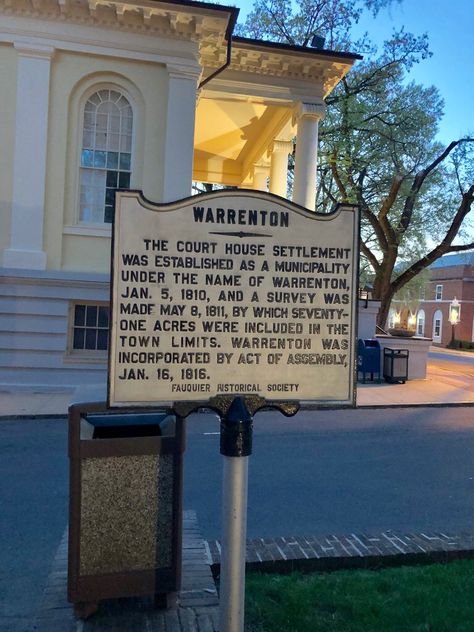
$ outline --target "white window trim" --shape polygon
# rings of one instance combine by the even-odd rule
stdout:
[[[108,359],[108,350],[76,349],[73,348],[73,337],[74,325],[75,305],[87,305],[110,308],[110,303],[106,301],[98,301],[78,299],[76,300],[71,300],[69,304],[68,317],[67,345],[65,357],[65,361],[69,362],[98,363],[102,363]],[[109,314],[109,329],[110,327],[110,312]]]
[[[433,325],[432,336],[433,342],[435,342],[440,343],[442,338],[443,316],[443,314],[441,310],[436,310],[433,315]],[[435,326],[437,319],[440,322],[439,335],[435,335]]]
[[[425,331],[426,319],[425,311],[422,309],[420,309],[417,314],[416,327],[416,335],[423,336],[425,335]],[[419,332],[419,326],[421,320],[422,327],[421,328],[421,332]]]
[[[133,121],[131,145],[131,165],[130,188],[134,188],[133,184],[136,165],[136,132],[137,110],[136,104],[133,97],[127,89],[119,83],[109,82],[97,82],[86,90],[81,97],[79,111],[78,141],[76,149],[76,181],[75,204],[75,226],[94,228],[108,226],[110,223],[102,222],[85,222],[81,219],[80,196],[80,183],[81,157],[83,146],[83,138],[85,107],[90,97],[100,90],[113,90],[121,93],[128,101],[132,109]]]
[[[442,301],[443,299],[443,284],[437,284],[435,288],[435,300],[438,301]],[[438,298],[438,288],[440,288],[440,295]]]
[[[82,78],[75,86],[71,93],[70,106],[70,115],[73,122],[68,131],[67,168],[65,196],[64,203],[65,207],[63,234],[70,235],[101,237],[110,237],[110,225],[103,223],[92,224],[80,221],[80,173],[83,125],[85,104],[91,95],[101,89],[114,89],[120,91],[128,100],[132,108],[133,116],[131,175],[130,188],[142,190],[142,182],[144,143],[143,131],[145,127],[145,110],[143,96],[135,84],[128,79],[113,72],[105,72]]]
[[[63,234],[76,235],[88,236],[93,237],[111,237],[111,229],[112,225],[107,223],[101,224],[82,223],[77,225],[68,225],[64,226],[63,230]]]
[[[387,325],[388,329],[393,329],[395,325],[394,320],[396,314],[396,310],[395,310],[392,308],[390,308],[388,317],[387,321]]]

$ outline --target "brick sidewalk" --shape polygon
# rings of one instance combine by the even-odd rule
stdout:
[[[185,511],[183,517],[183,566],[182,589],[178,596],[176,607],[166,610],[154,609],[153,598],[134,598],[110,600],[101,602],[98,612],[86,621],[76,620],[74,614],[72,605],[67,602],[67,530],[63,537],[54,560],[34,630],[38,632],[138,632],[142,631],[153,632],[218,632],[218,597],[195,512]]]
[[[220,542],[216,540],[204,542],[199,529],[195,512],[184,512],[183,555],[183,588],[179,594],[176,607],[165,610],[154,609],[152,598],[134,598],[103,601],[98,612],[85,622],[75,619],[72,606],[66,600],[67,572],[67,531],[64,535],[55,557],[35,627],[36,632],[142,632],[218,632],[218,597],[213,577],[219,575],[220,557]],[[296,570],[305,572],[317,570],[324,571],[357,568],[373,568],[449,561],[455,559],[474,559],[474,533],[403,533],[389,531],[379,534],[358,534],[303,537],[282,537],[270,539],[255,539],[247,541],[247,569],[284,573]]]

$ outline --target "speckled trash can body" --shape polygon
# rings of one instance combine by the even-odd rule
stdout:
[[[161,595],[177,592],[180,586],[181,576],[182,501],[182,460],[184,448],[184,419],[173,417],[163,410],[140,412],[125,410],[117,414],[109,414],[105,403],[82,403],[72,405],[69,410],[70,503],[69,518],[68,598],[73,603],[97,602],[104,599],[144,595]]]

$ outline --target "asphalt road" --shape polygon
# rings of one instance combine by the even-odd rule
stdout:
[[[474,523],[474,407],[303,412],[290,420],[277,414],[260,413],[255,416],[254,452],[250,459],[248,537],[306,534],[343,533],[356,531],[375,532],[386,529],[419,530],[472,531]],[[0,631],[30,632],[55,551],[67,523],[67,434],[65,421],[58,420],[34,421],[0,421],[0,543]],[[219,420],[211,414],[192,416],[188,422],[188,436],[185,466],[185,507],[195,509],[206,538],[220,537],[222,458],[219,453]]]
[[[459,355],[453,353],[441,352],[435,352],[429,351],[428,358],[429,366],[435,368],[455,372],[459,374],[468,375],[474,378],[474,353]]]
[[[54,555],[67,522],[68,476],[66,421],[39,421],[0,421],[0,630],[7,632],[31,632],[34,614],[37,610]]]
[[[474,408],[413,408],[304,412],[291,420],[275,414],[261,413],[255,416],[254,451],[250,458],[249,487],[248,537],[381,531],[386,529],[411,530],[472,530],[474,526]],[[192,418],[188,424],[188,446],[186,456],[186,476],[185,505],[196,509],[205,536],[211,538],[220,536],[222,458],[219,453],[219,435],[210,433],[219,431],[217,418]]]

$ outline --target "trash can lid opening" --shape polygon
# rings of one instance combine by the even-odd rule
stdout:
[[[170,421],[174,421],[174,418],[166,413],[143,413],[137,414],[127,413],[125,414],[90,414],[85,417],[87,421],[93,428],[93,438],[116,438],[154,436],[160,436],[164,434],[170,434]]]

